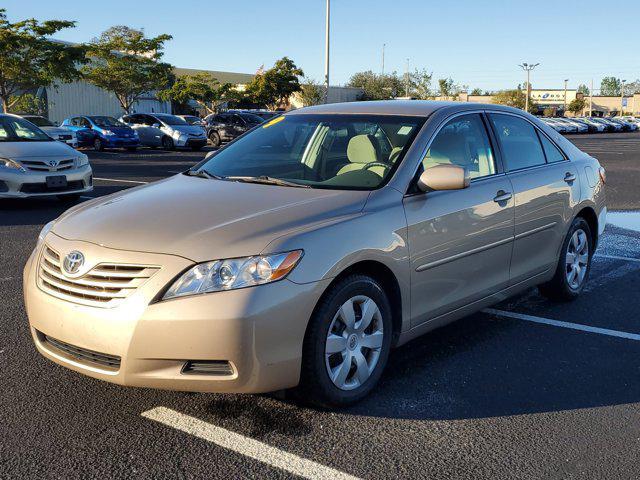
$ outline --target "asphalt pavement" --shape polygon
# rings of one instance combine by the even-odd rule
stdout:
[[[435,331],[393,351],[380,386],[363,403],[346,410],[326,411],[300,406],[288,399],[272,395],[248,396],[185,393],[119,387],[74,373],[39,356],[32,343],[22,300],[21,270],[34,245],[41,226],[69,207],[54,199],[0,202],[0,386],[0,478],[295,478],[470,478],[557,478],[632,479],[640,476],[637,454],[640,444],[640,299],[640,232],[610,224],[595,257],[587,292],[571,304],[550,303],[534,290]],[[87,197],[99,196],[181,172],[203,158],[204,152],[168,152],[142,149],[138,153],[89,152],[97,187]],[[599,158],[607,170],[609,208],[616,210],[640,210],[640,133],[571,136],[576,145]],[[625,226],[640,225],[640,213],[630,212]]]

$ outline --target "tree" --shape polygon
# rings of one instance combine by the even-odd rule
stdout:
[[[416,69],[409,77],[410,87],[410,95],[412,98],[423,99],[428,99],[433,97],[433,93],[431,89],[431,85],[433,74],[424,69],[420,70]]]
[[[640,93],[640,79],[636,79],[635,81],[627,83],[625,83],[624,90],[625,95],[633,95],[637,93]]]
[[[81,46],[75,46],[60,42],[52,41],[48,37],[62,30],[75,27],[75,21],[51,20],[40,22],[32,18],[13,23],[7,20],[5,9],[0,9],[0,99],[3,111],[8,112],[23,96],[31,93],[38,88],[50,86],[55,82],[71,82],[81,77],[77,66],[85,61],[85,49]]]
[[[324,99],[324,87],[320,85],[312,79],[304,78],[301,87],[300,95],[303,106],[310,106],[317,105],[322,103]]]
[[[405,94],[406,88],[406,82],[395,72],[388,74],[380,75],[370,71],[354,73],[347,84],[347,86],[363,89],[363,94],[360,100],[383,100],[396,98]]]
[[[186,75],[178,77],[173,83],[170,88],[163,90],[158,93],[158,98],[165,101],[173,101],[178,103],[185,104],[190,100],[193,100],[209,114],[215,113],[219,105],[228,99],[228,94],[235,86],[230,83],[221,84],[211,75],[203,72],[192,75]]]
[[[92,61],[83,68],[83,72],[87,80],[100,88],[114,93],[124,111],[129,113],[132,106],[145,94],[166,88],[171,78],[173,68],[168,64],[160,61],[163,55],[164,43],[173,37],[165,34],[151,38],[147,38],[142,31],[133,29],[126,26],[114,26],[102,33],[100,37],[93,40],[87,48]]]
[[[511,90],[506,90],[498,92],[493,95],[493,102],[499,104],[510,106],[524,110],[526,103],[526,92],[519,88]],[[529,113],[537,112],[539,106],[531,99],[529,99]]]
[[[256,75],[250,83],[246,85],[245,92],[245,96],[253,103],[260,105],[265,105],[271,109],[275,109],[283,105],[288,104],[291,95],[301,91],[301,87],[299,79],[304,75],[302,69],[298,68],[294,62],[286,56],[275,63],[273,67],[261,74]]]
[[[567,107],[567,110],[577,116],[577,115],[583,111],[586,106],[587,102],[584,98],[576,98],[569,103]]]
[[[580,84],[577,89],[578,94],[579,93],[581,93],[585,96],[589,96],[590,95],[590,91],[588,87],[584,84]]]
[[[482,90],[479,88],[475,88],[471,91],[470,95],[478,96],[483,95]]]
[[[621,92],[621,84],[620,80],[614,77],[610,76],[611,77],[604,77],[601,82],[600,95],[605,96],[620,96]]]
[[[30,93],[19,95],[15,98],[11,96],[9,102],[11,105],[11,110],[14,112],[24,114],[38,115],[42,116],[46,115],[47,107],[46,101],[42,98]]]

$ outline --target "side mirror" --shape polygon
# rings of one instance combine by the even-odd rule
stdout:
[[[422,192],[426,192],[436,190],[455,190],[467,188],[470,183],[470,177],[466,168],[457,165],[449,164],[441,164],[425,169],[418,179],[418,187]]]

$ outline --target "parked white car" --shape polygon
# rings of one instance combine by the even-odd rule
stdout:
[[[87,156],[64,143],[57,141],[32,123],[16,115],[0,114],[0,198],[20,198],[38,196],[55,195],[62,199],[71,200],[92,189],[92,170]]]
[[[59,126],[45,117],[36,115],[22,115],[23,118],[34,124],[54,139],[61,141],[75,148],[78,148],[78,141],[76,133],[62,126]]]
[[[136,131],[140,139],[141,146],[160,147],[168,150],[172,150],[177,147],[184,147],[199,150],[206,145],[207,139],[205,131],[203,127],[196,125],[190,125],[182,118],[175,115],[155,113],[153,114],[141,114],[137,113],[123,116],[119,119]]]

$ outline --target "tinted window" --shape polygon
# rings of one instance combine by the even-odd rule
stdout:
[[[165,114],[157,114],[156,117],[160,120],[167,125],[186,125],[187,123],[185,120],[179,117],[173,115]]]
[[[565,160],[565,157],[559,149],[544,135],[540,133],[539,136],[541,140],[546,157],[548,163],[552,163],[561,161]]]
[[[534,166],[545,164],[545,157],[540,143],[534,127],[528,121],[512,115],[492,114],[490,116],[495,132],[499,139],[503,153],[507,170],[512,171]]]
[[[494,158],[483,121],[479,114],[470,114],[457,117],[448,122],[440,131],[432,142],[422,163],[424,169],[440,164],[455,164],[466,168],[469,172],[471,178],[477,178],[494,174],[495,170]]]
[[[52,141],[51,137],[50,137],[32,123],[17,117],[7,116],[0,116],[0,140],[13,142],[20,141]]]

